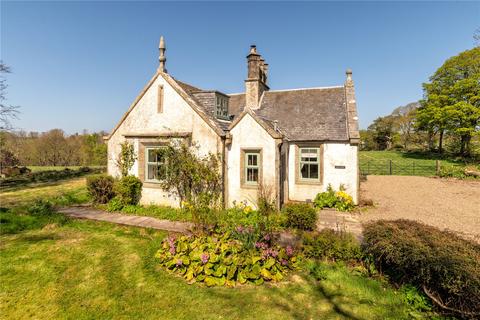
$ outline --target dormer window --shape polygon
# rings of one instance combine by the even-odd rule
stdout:
[[[224,119],[228,119],[228,98],[217,94],[216,97],[216,117],[219,118]]]

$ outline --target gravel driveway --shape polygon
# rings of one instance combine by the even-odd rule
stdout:
[[[367,181],[361,183],[361,198],[373,200],[375,207],[362,212],[359,217],[360,221],[364,222],[372,220],[385,219],[392,220],[401,218],[415,220],[443,229],[448,229],[480,243],[480,181],[447,179],[410,176],[368,176]]]

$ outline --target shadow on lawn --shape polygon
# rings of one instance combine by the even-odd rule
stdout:
[[[321,281],[317,281],[307,275],[301,276],[301,286],[294,284],[282,284],[278,287],[274,285],[267,285],[265,288],[250,286],[231,288],[211,288],[211,295],[216,299],[228,302],[227,305],[231,304],[241,309],[254,307],[260,303],[280,309],[288,319],[317,319],[320,317],[323,319],[336,319],[338,318],[354,320],[366,320],[371,318],[360,318],[345,308],[363,304],[362,301],[352,301],[352,297],[344,295],[338,290],[330,294]],[[263,299],[259,298],[257,294],[251,295],[246,293],[247,290],[257,290],[257,288],[266,290],[261,292],[265,295]],[[343,298],[347,298],[348,302],[338,303]],[[231,294],[231,290],[238,290],[237,294]],[[274,317],[272,314],[270,318]]]

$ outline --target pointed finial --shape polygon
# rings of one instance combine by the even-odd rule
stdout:
[[[165,67],[166,61],[165,53],[166,49],[164,38],[162,35],[160,38],[159,49],[160,53],[159,58],[159,71],[164,72],[166,73],[167,71]]]

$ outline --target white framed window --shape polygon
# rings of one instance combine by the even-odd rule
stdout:
[[[227,98],[217,95],[216,98],[216,115],[218,118],[222,118],[227,119],[228,117],[228,102]]]
[[[306,147],[303,148],[299,148],[299,174],[300,180],[309,181],[319,181],[320,177],[320,148]]]
[[[163,147],[145,147],[145,167],[146,165],[145,172],[145,181],[157,183],[164,179],[165,179],[167,170],[166,169],[166,158],[158,151]]]
[[[260,153],[258,152],[248,151],[246,152],[245,153],[245,184],[253,185],[257,185],[259,181],[260,163]]]

